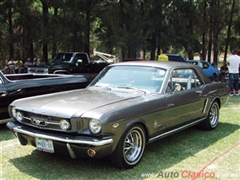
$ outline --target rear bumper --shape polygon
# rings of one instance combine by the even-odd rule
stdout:
[[[38,130],[30,127],[19,125],[18,123],[14,122],[8,122],[7,127],[12,130],[14,134],[19,140],[22,145],[32,145],[36,147],[36,144],[35,139],[38,138],[49,140],[53,142],[54,147],[54,151],[57,153],[70,155],[72,158],[81,157],[89,157],[88,153],[86,152],[90,149],[93,149],[96,153],[96,154],[93,158],[105,157],[106,156],[111,154],[112,152],[112,147],[114,140],[110,137],[101,138],[101,139],[93,137],[68,135],[63,133],[49,132]]]

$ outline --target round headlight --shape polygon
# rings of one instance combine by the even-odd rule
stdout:
[[[61,120],[60,121],[60,126],[62,130],[69,130],[71,127],[71,125],[69,121],[64,119],[63,119]]]
[[[15,107],[12,107],[11,112],[12,115],[15,119],[16,117],[16,111]]]
[[[23,115],[20,111],[16,111],[16,117],[17,121],[22,121],[23,119]]]
[[[89,128],[92,133],[96,134],[100,132],[101,130],[101,124],[99,120],[95,119],[91,119],[89,122]]]

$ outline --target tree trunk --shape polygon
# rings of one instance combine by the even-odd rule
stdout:
[[[224,55],[224,59],[223,64],[226,64],[227,55],[228,53],[228,47],[230,38],[231,30],[232,22],[234,11],[235,4],[235,0],[233,0],[230,14],[228,25],[227,35],[226,42],[225,50]]]
[[[218,34],[221,32],[219,32],[220,26],[218,19],[218,17],[219,19],[218,14],[214,14],[213,31],[213,63],[217,68],[218,60],[218,54],[219,56],[218,49],[218,36],[219,38]],[[220,3],[220,1],[219,0],[215,2],[217,4],[213,5],[219,9]]]
[[[155,57],[156,45],[156,39],[157,37],[155,32],[152,33],[152,38],[150,40],[151,46],[150,59],[153,60],[158,59]]]
[[[53,39],[52,44],[52,55],[51,59],[53,59],[57,53],[57,45],[55,37],[56,39],[55,34],[54,32],[52,35],[53,38],[51,39]],[[58,14],[58,7],[55,7],[54,10],[54,17],[56,18]]]
[[[29,56],[31,59],[32,61],[34,57],[34,52],[33,43],[32,41],[29,46]]]
[[[88,55],[90,52],[90,20],[91,10],[91,5],[88,6],[90,6],[87,10],[86,13],[86,22],[85,35],[84,50]]]
[[[209,37],[208,48],[207,61],[210,62],[211,60],[211,56],[212,42],[212,34],[210,29]]]
[[[205,30],[202,35],[202,52],[200,58],[204,60],[206,59],[206,35]],[[206,14],[206,10],[207,4],[205,0],[204,3],[204,8],[203,21],[206,22],[207,21]]]
[[[47,61],[48,63],[48,5],[46,0],[42,0],[43,12],[43,38],[42,36],[43,44],[42,50],[43,54],[43,57],[46,63]]]
[[[9,35],[12,36],[13,35],[12,20],[12,7],[9,7],[8,10],[8,24],[9,22],[8,31]],[[9,55],[10,55],[9,59],[14,58],[14,49],[13,44],[11,41],[9,44]]]

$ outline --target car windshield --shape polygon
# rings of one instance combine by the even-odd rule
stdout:
[[[57,56],[56,55],[52,61],[52,63],[66,62],[70,62],[71,61],[73,57],[72,54],[68,53],[59,53]]]
[[[133,66],[122,65],[124,66],[114,66],[107,68],[95,79],[92,82],[89,86],[102,87],[107,89],[116,90],[122,89],[126,90],[141,91],[147,93],[157,92],[161,89],[162,83],[164,79],[166,74],[166,70],[164,69],[157,68],[153,67]]]

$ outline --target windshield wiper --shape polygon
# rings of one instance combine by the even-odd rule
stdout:
[[[115,88],[126,89],[127,89],[141,92],[145,94],[146,94],[146,91],[133,87],[125,86],[119,86]]]

